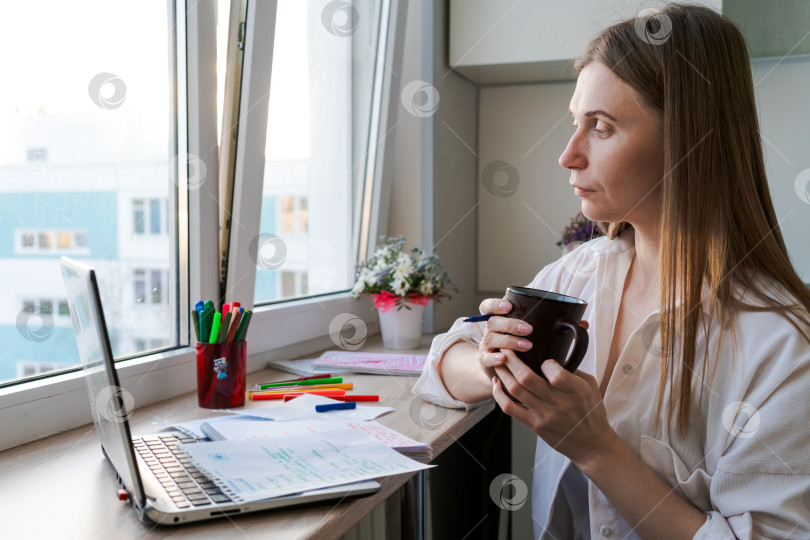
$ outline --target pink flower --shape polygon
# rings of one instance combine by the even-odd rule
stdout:
[[[385,313],[391,309],[396,306],[396,302],[399,297],[388,291],[383,290],[381,293],[372,295],[374,299],[373,301],[374,305],[380,312]]]
[[[427,306],[431,298],[431,297],[423,295],[416,293],[412,293],[408,295],[408,297],[410,302],[418,305],[422,305]]]
[[[373,294],[373,301],[374,305],[380,312],[384,313],[404,302],[408,302],[414,304],[426,306],[433,297],[412,293],[408,294],[407,297],[400,297],[388,291],[383,291],[377,294]]]

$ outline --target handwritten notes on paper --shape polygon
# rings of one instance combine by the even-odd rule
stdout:
[[[248,502],[385,476],[411,472],[432,467],[409,459],[385,445],[355,430],[340,431],[258,439],[246,439],[190,444],[181,446],[198,468],[205,472],[224,492],[237,502]]]
[[[315,433],[322,433],[352,429],[371,437],[402,453],[420,461],[427,461],[431,459],[430,446],[412,439],[392,429],[373,421],[347,421],[335,420],[271,421],[245,417],[238,417],[224,421],[212,421],[202,424],[201,430],[213,441],[278,437]]]

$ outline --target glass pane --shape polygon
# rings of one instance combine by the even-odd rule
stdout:
[[[5,279],[0,280],[0,338],[5,347],[0,355],[0,383],[80,365],[59,268],[59,257],[65,255],[95,266],[115,357],[135,354],[141,342],[176,344],[177,308],[172,291],[161,292],[162,303],[147,302],[146,275],[142,274],[140,283],[133,283],[134,268],[161,272],[160,288],[164,289],[171,283],[165,279],[177,256],[161,214],[153,208],[169,200],[174,184],[170,173],[175,135],[172,104],[174,87],[170,72],[172,26],[168,1],[142,2],[134,10],[130,4],[105,0],[28,0],[24,2],[3,2],[0,8],[0,70],[8,75],[0,87],[0,262]]]
[[[150,217],[150,234],[161,234],[160,203],[159,199],[150,199],[149,215]]]
[[[377,45],[380,2],[372,0],[348,2],[324,2],[320,0],[278,0],[271,83],[255,296],[255,302],[260,303],[300,296],[347,290],[353,286],[354,271],[352,227],[356,186],[364,173],[375,54]]]

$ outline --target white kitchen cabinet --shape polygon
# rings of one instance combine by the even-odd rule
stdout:
[[[616,22],[634,16],[642,9],[665,3],[636,0],[450,0],[449,43],[449,64],[457,72],[479,84],[499,84],[572,79],[572,61],[583,53],[586,43],[602,29]],[[721,12],[722,0],[704,0],[697,2]]]

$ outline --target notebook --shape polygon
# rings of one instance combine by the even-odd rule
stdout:
[[[265,499],[247,504],[241,503],[224,493],[216,483],[192,463],[182,448],[202,444],[182,433],[165,433],[132,439],[128,417],[132,403],[131,394],[121,387],[112,354],[94,270],[88,266],[63,257],[61,267],[77,344],[86,382],[94,424],[101,443],[103,453],[117,474],[119,485],[124,491],[140,519],[147,524],[175,525],[237,514],[373,493],[379,491],[380,483],[370,480]]]
[[[427,358],[425,355],[385,353],[370,353],[347,351],[327,351],[322,354],[317,361],[312,364],[313,368],[327,371],[335,369],[351,370],[352,372],[361,373],[393,375],[413,375],[417,376],[421,374]]]

